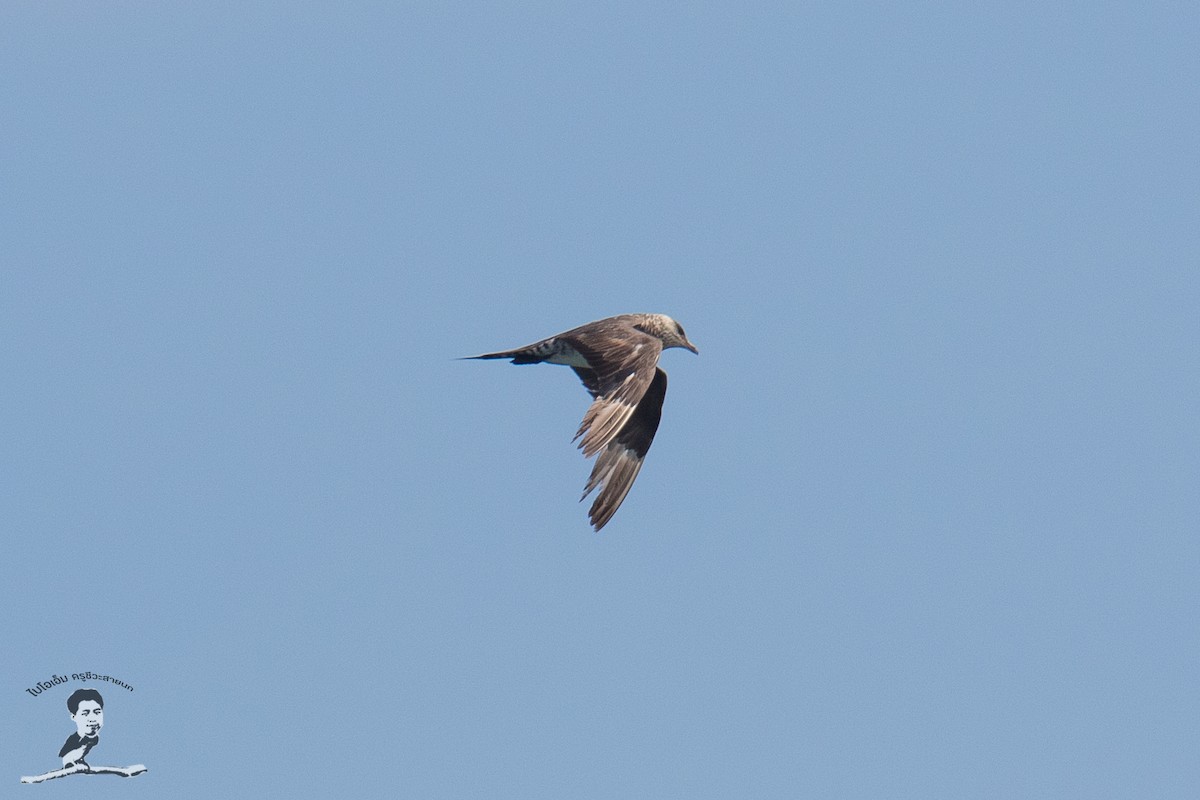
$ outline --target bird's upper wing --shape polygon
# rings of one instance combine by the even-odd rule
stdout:
[[[626,423],[607,445],[596,461],[583,495],[585,497],[599,486],[603,487],[589,511],[589,518],[597,532],[608,522],[626,497],[643,464],[644,457],[652,442],[659,425],[667,384],[667,377],[665,371],[656,368],[651,382]]]
[[[631,417],[653,380],[662,345],[660,340],[628,326],[613,331],[605,328],[589,330],[585,328],[562,335],[588,361],[588,369],[574,368],[595,400],[585,414],[575,437],[586,457],[591,457],[611,442]]]

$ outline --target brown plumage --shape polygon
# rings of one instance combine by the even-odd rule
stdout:
[[[593,398],[575,437],[586,458],[598,455],[582,497],[601,489],[589,512],[589,519],[597,532],[608,522],[624,500],[636,478],[659,425],[667,383],[666,373],[656,365],[663,348],[681,347],[697,353],[678,323],[664,314],[626,314],[596,321],[517,349],[469,357],[477,359],[510,358],[514,364],[550,363],[571,366]]]

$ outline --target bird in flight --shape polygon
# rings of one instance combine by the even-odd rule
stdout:
[[[600,491],[589,512],[589,520],[597,532],[608,522],[624,500],[638,474],[659,425],[667,383],[666,373],[656,365],[663,349],[680,347],[699,353],[676,321],[664,314],[626,314],[595,321],[517,349],[467,357],[474,359],[511,359],[513,364],[547,363],[571,366],[593,399],[574,438],[587,459],[598,454],[581,500],[599,487]]]

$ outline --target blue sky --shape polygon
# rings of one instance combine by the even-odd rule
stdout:
[[[2,481],[5,781],[51,769],[72,726],[63,703],[76,682],[30,696],[38,680],[88,670],[125,680],[135,691],[105,688],[107,722],[91,763],[149,766],[140,778],[70,777],[45,790],[101,797],[295,796],[572,798],[1195,797],[1199,789],[1200,427],[1200,192],[1199,13],[1185,4],[339,4],[212,3],[189,8],[127,3],[11,3],[0,15],[5,262],[0,283]],[[577,498],[590,467],[569,443],[588,398],[568,370],[453,359],[529,342],[595,318],[633,311],[667,312],[681,321],[702,353],[666,352],[671,379],[662,426],[637,485],[611,524],[595,535]]]

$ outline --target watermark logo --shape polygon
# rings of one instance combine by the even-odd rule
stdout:
[[[58,754],[62,767],[34,776],[22,776],[20,782],[30,784],[75,775],[111,774],[126,777],[132,777],[147,772],[146,766],[141,764],[124,767],[93,765],[87,759],[100,743],[100,732],[105,722],[104,699],[96,688],[79,688],[70,694],[66,702],[68,712],[76,730],[67,737]],[[107,680],[132,692],[132,686],[108,677],[85,673],[70,676],[76,680]],[[68,680],[55,674],[50,681],[37,683],[37,690],[27,689],[33,696]]]

